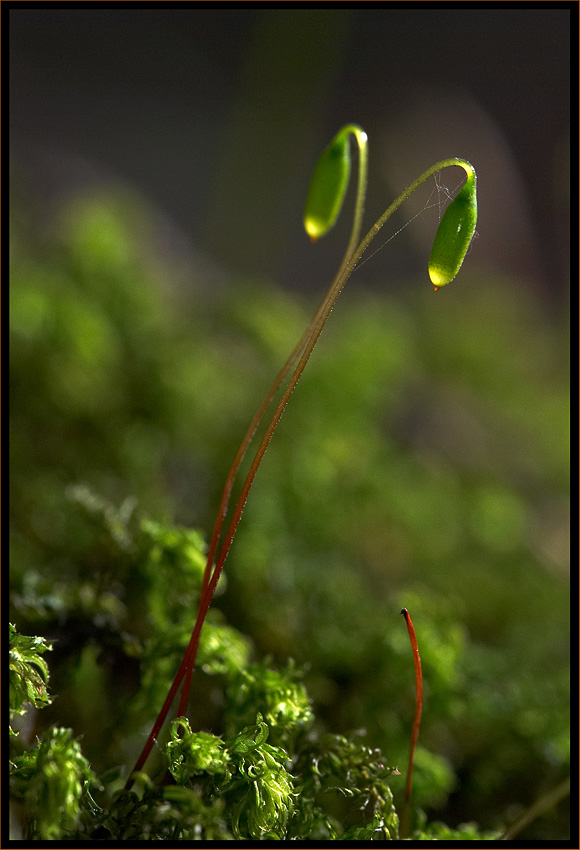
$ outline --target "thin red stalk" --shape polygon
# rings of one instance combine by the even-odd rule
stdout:
[[[175,696],[187,670],[188,662],[194,663],[199,643],[199,638],[205,617],[220,575],[214,571],[205,598],[200,604],[196,621],[186,652],[150,734],[132,772],[127,779],[125,790],[129,789],[133,783],[132,775],[141,770],[155,742],[168,713]]]
[[[238,450],[228,473],[221,499],[208,551],[201,589],[197,618],[199,618],[201,609],[208,591],[214,561],[234,482],[247,450],[267,410],[283,381],[293,367],[307,340],[310,330],[310,325],[307,330],[276,377],[254,416]],[[185,675],[185,679],[179,704],[177,716],[185,716],[193,670],[193,665],[189,663]]]
[[[266,412],[276,393],[310,339],[313,330],[325,307],[334,285],[334,281],[329,291],[323,300],[306,331],[277,376],[249,426],[235,457],[227,477],[210,543],[202,584],[200,605],[208,586],[214,559],[226,514],[234,481],[249,445]],[[345,129],[355,137],[359,146],[360,161],[359,166],[357,197],[354,220],[349,243],[339,268],[337,278],[346,267],[348,261],[354,252],[360,234],[366,194],[367,172],[367,162],[365,148],[366,134],[362,133],[364,138],[361,142],[360,128],[349,124]],[[188,692],[188,679],[183,690]]]
[[[254,416],[242,441],[229,471],[224,487],[209,547],[202,585],[201,595],[202,599],[207,589],[222,528],[227,512],[229,501],[235,478],[248,448],[261,422],[266,411],[283,381],[293,367],[305,344],[310,331],[309,327],[276,377]]]
[[[202,583],[202,587],[196,622],[187,648],[179,668],[151,732],[132,772],[141,770],[163,725],[181,682],[185,677],[185,681],[179,705],[178,716],[182,716],[186,709],[193,670],[202,626],[239,523],[255,476],[290,397],[301,375],[334,305],[346,282],[371,241],[391,215],[416,188],[440,169],[452,165],[462,165],[461,161],[456,158],[440,162],[426,171],[397,198],[376,222],[355,250],[351,249],[355,242],[354,231],[340,269],[307,330],[276,378],[254,417],[239,448],[227,478],[210,543]],[[270,403],[301,352],[301,357],[264,435],[246,478],[216,564],[212,569],[235,478],[248,447]],[[133,782],[130,774],[125,787],[127,790]]]
[[[280,371],[254,417],[239,448],[227,478],[211,540],[205,567],[197,619],[201,616],[202,608],[207,613],[206,596],[212,597],[220,574],[232,543],[251,487],[259,466],[288,401],[310,356],[335,301],[346,280],[342,266],[329,291],[323,300],[314,317],[300,341]],[[251,441],[278,389],[302,352],[302,356],[292,376],[258,449],[238,500],[227,536],[212,573],[212,567],[228,506],[235,478]],[[190,681],[193,670],[192,663],[193,648],[191,642],[181,665],[187,672],[177,716],[184,714],[187,705]],[[337,283],[343,278],[342,286],[336,291]]]
[[[415,748],[418,736],[422,711],[423,695],[423,687],[421,661],[414,627],[407,608],[403,608],[401,612],[405,619],[412,648],[415,673],[416,703],[416,709],[411,738],[407,776],[406,792],[401,821],[401,838],[407,838],[409,830],[409,815],[410,799],[412,791],[412,784]]]
[[[346,253],[336,276],[305,333],[280,371],[254,417],[239,448],[227,478],[213,531],[204,572],[196,625],[200,618],[204,619],[243,512],[254,478],[290,397],[301,375],[334,305],[356,262],[349,264],[360,228],[360,221],[357,217]],[[212,573],[213,561],[226,514],[234,481],[247,449],[270,403],[302,351],[302,356],[292,376],[258,449],[236,506],[229,530]],[[177,716],[184,716],[187,706],[197,645],[194,650],[191,642],[177,674],[185,677]],[[361,209],[364,202],[364,187],[359,184],[359,194]],[[206,606],[206,594],[210,595]]]
[[[204,572],[196,622],[186,651],[176,675],[146,743],[137,761],[132,773],[141,770],[163,725],[183,678],[187,674],[178,710],[178,716],[183,716],[186,708],[190,682],[201,628],[207,608],[204,607],[216,552],[235,478],[250,443],[271,401],[301,352],[310,331],[310,326],[280,371],[258,409],[240,445],[228,474],[222,495],[208,551]],[[126,784],[126,789],[132,784],[131,773]]]
[[[183,679],[187,675],[178,710],[178,716],[183,716],[187,704],[190,684],[202,626],[243,510],[250,489],[263,456],[285,407],[332,307],[325,310],[328,300],[327,295],[307,330],[276,378],[253,419],[239,448],[226,481],[208,552],[196,622],[187,648],[179,668],[150,734],[132,772],[141,770],[151,751]],[[276,392],[303,349],[305,344],[309,353],[304,352],[291,380],[291,389],[285,393],[263,439],[244,485],[225,541],[212,573],[212,566],[235,477],[251,440]],[[129,788],[133,782],[129,775],[125,788]],[[314,332],[317,337],[312,341]],[[338,279],[338,274],[331,291]]]
[[[329,293],[327,293],[306,331],[275,379],[249,426],[235,457],[227,477],[210,543],[202,584],[201,599],[207,590],[214,558],[222,528],[225,519],[234,481],[248,447],[268,408],[284,379],[290,371],[309,340],[312,332],[327,302]],[[359,239],[366,194],[367,171],[366,156],[363,150],[366,134],[362,133],[364,140],[361,144],[359,129],[350,125],[346,128],[354,135],[359,146],[360,161],[358,178],[357,199],[353,224],[348,246],[339,268],[338,277],[352,255]]]
[[[202,626],[240,520],[252,484],[263,457],[290,397],[309,358],[335,302],[354,265],[353,261],[338,273],[309,327],[287,362],[280,372],[256,414],[237,454],[227,479],[208,555],[196,621],[189,643],[179,668],[151,732],[132,772],[141,770],[163,725],[181,682],[187,674],[187,684],[190,684]],[[261,442],[246,478],[225,539],[212,572],[211,568],[235,476],[251,439],[276,391],[304,345],[304,351]],[[180,712],[178,716],[182,715],[187,704],[188,691],[184,688],[180,701]],[[132,781],[130,774],[125,787],[130,788]]]

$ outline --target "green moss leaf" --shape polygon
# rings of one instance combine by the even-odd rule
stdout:
[[[9,644],[9,705],[11,718],[19,714],[23,714],[27,705],[32,705],[37,708],[41,708],[49,704],[51,700],[47,692],[48,672],[46,661],[40,655],[53,648],[43,638],[19,635],[13,624],[9,624],[10,637]]]
[[[97,781],[87,760],[82,754],[79,743],[73,737],[72,730],[63,728],[51,728],[42,738],[37,748],[27,752],[13,762],[11,776],[14,794],[23,798],[28,814],[29,838],[55,840],[75,831],[81,814],[81,800],[88,786]]]
[[[309,726],[313,720],[311,702],[305,688],[299,681],[301,673],[292,663],[284,670],[279,672],[264,665],[256,664],[244,669],[240,669],[232,679],[229,685],[225,722],[228,730],[247,724],[258,708],[270,729],[270,740],[291,752],[297,734]]]
[[[227,744],[234,770],[227,786],[229,804],[232,808],[232,830],[236,839],[280,839],[285,837],[286,828],[294,808],[294,785],[292,777],[287,769],[288,755],[283,749],[269,745],[267,741],[269,729],[259,713],[255,725],[245,728]]]

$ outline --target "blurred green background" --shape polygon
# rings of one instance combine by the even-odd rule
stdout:
[[[152,629],[138,602],[148,588],[123,584],[119,562],[123,534],[114,552],[69,497],[79,483],[122,510],[210,531],[229,464],[259,401],[311,318],[345,248],[350,215],[316,248],[300,233],[301,208],[316,155],[343,123],[356,120],[369,132],[371,172],[367,227],[408,182],[440,157],[464,155],[479,171],[479,232],[457,281],[434,296],[425,269],[439,203],[460,178],[444,173],[406,206],[370,254],[420,211],[418,219],[352,276],[265,457],[226,567],[227,585],[215,604],[254,644],[256,655],[307,665],[306,683],[321,723],[336,733],[365,728],[368,742],[405,771],[414,704],[412,660],[400,607],[409,607],[417,630],[425,675],[425,704],[415,776],[416,803],[451,826],[473,819],[486,828],[500,827],[567,776],[569,757],[569,391],[567,61],[569,11],[550,10],[226,10],[211,10],[10,10],[12,129],[10,331],[11,565],[14,621],[21,631],[58,639],[49,663],[58,700],[34,721],[70,724],[99,771],[135,757],[144,739],[119,723],[119,708],[137,688],[137,667],[120,650],[120,635],[148,638]],[[522,839],[555,840],[569,836],[566,802],[529,827]],[[219,733],[220,710],[200,675],[201,698],[191,700],[192,723]],[[517,53],[535,46],[535,62],[521,67]],[[518,30],[511,55],[500,45]],[[493,70],[483,61],[494,44]]]

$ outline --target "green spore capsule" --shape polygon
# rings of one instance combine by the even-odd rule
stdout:
[[[323,151],[318,160],[312,176],[307,196],[304,214],[304,227],[311,240],[315,241],[328,232],[334,225],[339,215],[346,192],[350,173],[350,150],[348,140],[348,133],[343,128]]]
[[[454,200],[449,204],[440,222],[433,244],[428,264],[429,276],[436,290],[452,281],[460,269],[474,233],[477,219],[476,177],[475,172],[472,168],[466,182]]]

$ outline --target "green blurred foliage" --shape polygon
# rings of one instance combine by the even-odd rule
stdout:
[[[569,412],[566,315],[551,318],[521,282],[472,274],[468,261],[456,283],[435,295],[425,281],[411,281],[406,298],[370,297],[350,282],[295,393],[256,480],[204,633],[190,714],[192,727],[220,732],[228,720],[227,682],[238,674],[256,699],[260,686],[248,665],[253,648],[283,669],[290,657],[307,668],[303,682],[321,730],[341,734],[366,729],[366,741],[404,769],[414,708],[412,656],[399,610],[405,605],[413,616],[423,662],[425,702],[415,773],[414,801],[433,819],[500,829],[515,811],[558,783],[569,768],[568,474]],[[157,258],[153,219],[132,199],[103,195],[78,199],[37,236],[21,213],[12,217],[10,298],[11,618],[19,630],[54,640],[50,679],[59,700],[34,717],[34,732],[63,722],[83,737],[83,752],[98,771],[134,760],[177,668],[194,622],[205,543],[193,526],[210,531],[230,460],[269,383],[307,325],[313,306],[262,283],[243,281],[216,297],[194,283],[183,293],[172,280],[171,267]],[[562,806],[527,829],[525,838],[567,838],[566,816]],[[154,799],[159,823],[173,806],[189,829],[202,802],[197,796],[170,802],[164,792]],[[212,810],[213,835],[221,838],[224,824],[220,808]],[[311,711],[294,681],[297,718]],[[375,813],[377,831],[389,829],[385,814]]]

